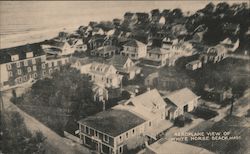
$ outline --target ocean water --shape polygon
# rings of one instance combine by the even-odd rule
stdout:
[[[77,29],[81,25],[87,25],[89,21],[96,21],[111,20],[114,18],[122,18],[124,13],[127,11],[136,12],[148,12],[153,9],[157,8],[161,10],[168,9],[180,8],[184,11],[194,12],[199,9],[204,7],[210,1],[206,1],[201,1],[36,1],[0,1],[0,48],[6,48],[24,44],[37,42],[52,38],[52,37],[56,36],[59,31],[67,31],[71,32]],[[214,2],[218,3],[219,1]]]

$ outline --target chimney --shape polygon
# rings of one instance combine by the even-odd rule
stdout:
[[[147,91],[150,91],[151,90],[150,87],[147,87]]]

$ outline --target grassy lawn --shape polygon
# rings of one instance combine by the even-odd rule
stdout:
[[[247,138],[250,136],[249,119],[250,118],[242,117],[226,117],[226,118],[216,123],[214,123],[211,127],[198,131],[209,132],[219,132],[230,131],[230,135],[228,136],[240,136],[241,138],[237,140],[221,140],[195,141],[189,141],[185,143],[187,143],[196,146],[202,147],[216,153],[225,154],[237,154],[235,153],[243,154],[248,153],[250,149],[249,144],[250,146],[250,140]]]

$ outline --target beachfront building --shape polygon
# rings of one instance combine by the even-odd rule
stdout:
[[[37,79],[41,78],[45,76],[44,72],[46,69],[46,56],[39,44],[27,44],[29,45],[25,45],[11,48],[3,49],[0,50],[0,89],[1,91],[6,90],[20,86],[22,86],[28,83],[30,83]]]
[[[166,110],[166,117],[171,120],[173,120],[182,115],[186,112],[190,112],[194,110],[198,105],[198,100],[200,97],[193,93],[190,89],[186,88],[182,88],[184,89],[177,90],[165,96],[164,97],[165,102],[167,103]]]
[[[50,55],[54,55],[61,56],[70,55],[74,53],[75,51],[75,50],[74,46],[71,46],[68,41],[63,41],[55,39],[47,41],[42,45],[43,50],[47,53],[46,54]]]
[[[124,56],[117,55],[113,56],[109,63],[115,67],[119,73],[119,74],[123,75],[126,79],[130,80],[134,79],[136,75],[140,74],[141,70],[141,68],[136,66],[134,62],[128,57]]]
[[[53,73],[60,70],[61,66],[63,66],[70,63],[70,59],[69,56],[63,56],[59,57],[51,56],[47,56],[46,61],[46,66],[44,70],[43,71],[43,75],[47,77],[51,77],[52,73]]]
[[[134,60],[138,60],[146,56],[147,52],[147,48],[146,44],[143,43],[134,39],[131,40],[127,42],[127,43],[123,45],[123,51],[121,51],[121,55],[126,56],[127,56],[131,59]]]

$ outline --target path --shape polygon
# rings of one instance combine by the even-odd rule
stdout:
[[[238,59],[246,60],[250,60],[250,56],[241,55],[237,54],[227,54],[226,57],[228,57]]]
[[[16,111],[20,113],[20,114],[24,119],[24,121],[27,127],[31,132],[40,131],[41,131],[46,138],[47,145],[46,146],[53,148],[53,150],[49,150],[45,153],[54,154],[88,154],[92,152],[88,149],[68,139],[62,137],[57,134],[53,131],[37,120],[20,109],[15,105],[9,101],[10,97],[11,97],[11,93],[8,93],[4,92],[3,95],[4,109],[7,110],[12,111]]]

